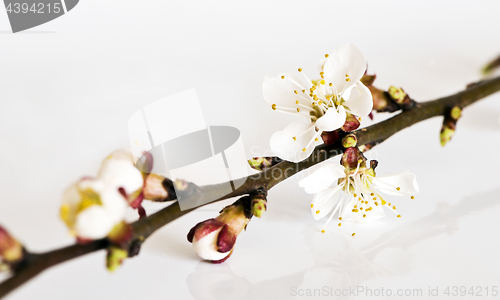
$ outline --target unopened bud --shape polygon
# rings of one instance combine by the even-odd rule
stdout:
[[[278,163],[282,161],[280,158],[276,157],[253,157],[252,159],[248,160],[250,167],[256,170],[261,171],[265,169],[273,166]]]
[[[365,165],[366,159],[362,153],[359,149],[355,147],[350,147],[352,148],[347,148],[342,156],[341,163],[346,169],[356,169],[358,165],[358,164],[363,167],[365,167]]]
[[[330,145],[335,143],[339,138],[339,134],[337,130],[333,131],[327,132],[326,131],[322,132],[321,136],[325,145]]]
[[[347,115],[346,120],[344,124],[341,128],[343,131],[348,132],[355,130],[360,126],[360,123],[356,116],[353,115],[349,113],[347,113]]]
[[[455,106],[446,112],[444,116],[443,125],[440,132],[440,141],[442,146],[443,146],[450,141],[455,132],[456,128],[456,124],[461,115],[462,108]]]
[[[398,88],[394,86],[390,86],[388,92],[391,97],[396,103],[401,104],[402,104],[407,96],[407,95],[402,88]]]
[[[445,144],[449,142],[454,134],[455,130],[456,129],[447,126],[443,124],[443,126],[440,133],[440,138],[441,146],[445,146]]]
[[[266,192],[262,190],[257,190],[259,191],[254,192],[252,196],[251,205],[251,210],[253,215],[259,218],[260,218],[263,212],[267,210],[267,203]]]
[[[357,143],[357,138],[355,134],[348,134],[347,136],[343,137],[342,142],[343,147],[346,148],[355,147]]]
[[[2,227],[0,225],[0,270],[4,268],[9,269],[9,266],[11,266],[17,262],[21,261],[24,255],[23,246]]]
[[[151,173],[147,174],[144,182],[143,193],[145,199],[153,201],[160,202],[175,200],[176,196],[173,182],[169,179],[162,176],[158,174]]]
[[[250,196],[244,196],[231,205],[224,207],[219,216],[214,219],[210,219],[199,223],[191,229],[187,236],[188,241],[192,243],[197,254],[202,258],[210,261],[214,263],[221,263],[227,259],[232,253],[237,237],[244,229],[253,215],[249,208],[251,201]]]
[[[108,250],[106,260],[106,266],[108,270],[108,271],[112,272],[116,270],[123,262],[128,256],[128,252],[125,250],[121,248],[113,246],[112,246],[108,248]]]
[[[456,106],[452,108],[450,112],[450,116],[454,121],[458,120],[461,116],[462,109],[460,107]]]

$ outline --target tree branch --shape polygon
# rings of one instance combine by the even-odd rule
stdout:
[[[424,103],[419,103],[414,107],[380,123],[353,132],[356,136],[360,145],[383,141],[401,130],[419,122],[437,116],[441,116],[450,108],[456,106],[463,108],[500,90],[500,76],[470,86],[468,89],[453,95]],[[25,259],[15,270],[12,276],[0,284],[0,297],[2,297],[48,268],[83,255],[107,248],[110,244],[105,238],[85,244],[76,244],[63,248],[44,253],[37,254],[28,252]],[[272,167],[242,179],[246,181],[235,191],[212,202],[248,194],[259,188],[270,189],[282,181],[305,169],[342,153],[344,149],[341,144],[341,137],[338,142],[328,146],[322,145],[317,147],[309,158],[299,163],[294,163],[286,161],[281,162]],[[171,205],[152,215],[141,219],[131,224],[134,234],[129,248],[137,247],[153,233],[163,226],[192,211],[193,209],[181,211],[177,201]],[[227,183],[200,187],[200,193],[195,193],[192,197],[211,199],[212,195],[216,194]],[[138,251],[130,251],[134,256]]]

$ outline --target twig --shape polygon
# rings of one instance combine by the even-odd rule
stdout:
[[[416,106],[380,123],[353,132],[357,137],[359,145],[364,145],[378,143],[409,126],[430,118],[443,115],[450,107],[458,106],[463,108],[500,90],[500,76],[492,79],[483,81],[463,91],[453,95],[424,103],[417,103]],[[36,254],[28,252],[26,258],[10,278],[0,284],[0,297],[4,296],[43,271],[58,264],[99,250],[106,249],[109,245],[108,240],[102,239],[83,245],[77,244],[49,252]],[[344,149],[341,145],[340,140],[336,143],[328,146],[322,145],[317,147],[309,158],[299,163],[284,161],[277,164],[272,167],[243,179],[246,182],[235,191],[212,202],[248,194],[260,188],[269,189],[289,177],[318,163],[326,160],[342,153]],[[131,224],[134,232],[130,247],[139,245],[158,229],[176,219],[192,211],[188,210],[181,211],[179,206],[176,202],[171,205],[152,215],[141,219]],[[200,187],[201,193],[192,196],[209,198],[228,183],[223,184]]]

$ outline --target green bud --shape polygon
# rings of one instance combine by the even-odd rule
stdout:
[[[252,201],[252,214],[257,217],[260,218],[263,212],[267,210],[267,201],[264,199],[255,199],[255,197]]]
[[[394,86],[390,86],[389,90],[388,91],[389,94],[394,101],[399,104],[403,104],[407,95],[402,88],[398,88]]]
[[[280,158],[276,157],[253,157],[252,159],[248,160],[250,167],[256,170],[261,171],[265,169],[273,166],[278,163],[282,161]]]
[[[343,147],[346,148],[355,147],[357,143],[357,138],[355,134],[348,134],[347,136],[343,137],[342,142]]]
[[[106,266],[108,270],[108,271],[113,272],[122,264],[124,259],[128,258],[128,252],[125,250],[121,248],[112,246],[108,248],[107,256],[106,261]]]
[[[23,259],[24,253],[23,246],[2,227],[0,225],[0,270],[4,269],[8,270],[15,264]]]
[[[454,121],[458,120],[461,116],[462,109],[460,107],[456,106],[455,107],[454,106],[450,112],[450,116]]]
[[[445,125],[443,125],[440,135],[441,146],[445,146],[446,143],[450,141],[455,131],[455,129],[453,128],[451,128]]]

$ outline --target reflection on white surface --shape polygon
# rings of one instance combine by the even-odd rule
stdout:
[[[317,297],[330,297],[336,299],[351,299],[349,295],[335,295],[336,290],[349,290],[361,287],[366,291],[359,290],[357,296],[364,296],[368,290],[392,289],[395,294],[398,288],[377,284],[376,280],[401,277],[411,272],[414,264],[412,261],[415,255],[411,250],[414,245],[422,244],[429,246],[428,240],[443,234],[452,235],[457,231],[457,224],[462,218],[500,205],[498,199],[499,189],[469,197],[462,198],[456,205],[450,205],[442,202],[437,204],[435,210],[423,218],[384,231],[374,239],[367,239],[362,237],[364,233],[360,230],[361,237],[355,239],[346,232],[334,231],[324,234],[311,227],[303,227],[304,238],[301,242],[308,248],[307,256],[313,259],[313,265],[293,274],[283,274],[277,269],[265,269],[278,278],[253,283],[244,275],[239,275],[232,270],[230,264],[215,265],[205,262],[199,262],[192,273],[185,280],[190,293],[196,300],[221,299],[293,299],[299,297],[298,291],[307,292],[317,290]],[[253,268],[245,269],[244,273],[254,273],[259,267],[261,272],[266,267],[259,264],[259,260],[247,255],[237,259],[254,259]],[[416,283],[407,287],[412,290],[417,289],[422,291],[422,296],[428,296],[428,285]],[[264,252],[278,259],[279,255],[276,250],[267,248]],[[476,283],[473,279],[470,284],[497,284],[493,281],[488,283]]]

